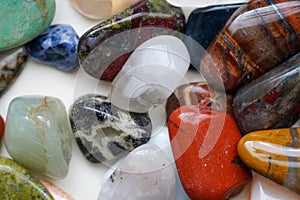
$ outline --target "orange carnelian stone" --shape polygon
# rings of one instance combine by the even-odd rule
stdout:
[[[171,141],[171,145],[180,179],[186,192],[191,199],[204,200],[219,200],[224,199],[240,191],[251,179],[251,175],[240,160],[237,151],[237,145],[241,137],[240,132],[234,120],[227,114],[210,110],[199,106],[184,106],[175,110],[171,115],[168,122],[169,133]]]

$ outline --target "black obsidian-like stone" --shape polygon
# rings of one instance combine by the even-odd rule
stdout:
[[[193,11],[190,15],[187,22],[186,27],[185,34],[190,37],[195,41],[203,47],[204,50],[209,46],[219,31],[221,31],[223,27],[232,14],[244,3],[240,3],[238,4],[232,4],[212,6],[204,8],[199,8]],[[203,52],[199,52],[199,48],[190,40],[186,39],[185,42],[190,52],[192,60],[192,64],[196,64],[199,65],[201,57]],[[198,67],[197,65],[193,67]]]

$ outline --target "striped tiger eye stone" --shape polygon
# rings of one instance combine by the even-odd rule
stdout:
[[[252,132],[246,135],[239,141],[238,148],[238,153],[241,159],[249,168],[262,175],[270,179],[299,194],[300,194],[300,128],[286,128],[284,129],[277,129],[260,131]]]
[[[217,36],[208,49],[201,62],[202,74],[209,83],[219,85],[218,83],[220,80],[224,83],[226,90],[233,90],[250,81],[260,76],[289,58],[300,51],[300,41],[298,31],[300,28],[300,1],[278,0],[252,0],[243,6],[235,12],[227,22],[223,30]]]
[[[193,82],[191,83],[185,84],[178,87],[167,100],[166,107],[167,116],[169,117],[174,110],[182,106],[191,105],[197,105],[210,107],[221,112],[225,112],[233,117],[233,107],[232,109],[233,96],[229,94],[223,93],[213,90],[209,88],[206,82]]]

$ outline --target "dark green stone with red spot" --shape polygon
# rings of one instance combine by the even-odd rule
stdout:
[[[289,127],[299,119],[300,101],[300,69],[299,65],[300,59],[300,52],[287,61],[273,69],[267,73],[248,84],[239,90],[235,96],[233,102],[234,113],[240,129],[245,133],[259,130],[275,128],[285,128]]]
[[[86,32],[80,39],[78,49],[79,60],[81,65],[86,72],[92,76],[103,80],[112,81],[121,69],[135,48],[147,40],[155,36],[169,34],[176,35],[176,32],[183,32],[185,23],[185,18],[182,9],[173,6],[164,0],[143,0],[130,8],[97,25]]]

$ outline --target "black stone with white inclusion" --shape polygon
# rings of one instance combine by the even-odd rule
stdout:
[[[75,101],[70,110],[70,118],[72,129],[79,147],[88,160],[95,163],[114,160],[137,147],[148,142],[151,136],[152,126],[151,120],[147,113],[138,113],[128,112],[120,109],[108,102],[106,97],[90,94],[81,97]]]

